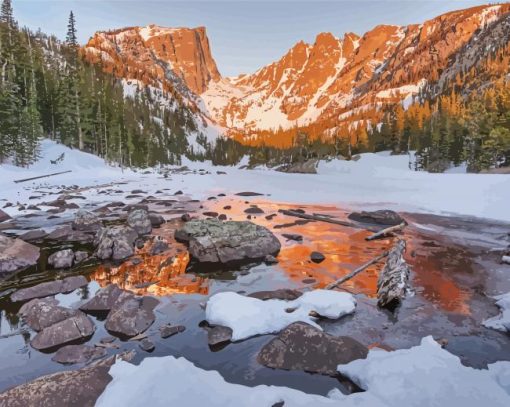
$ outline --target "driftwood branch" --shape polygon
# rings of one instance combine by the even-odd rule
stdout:
[[[399,232],[405,228],[406,224],[407,223],[403,222],[401,224],[389,227],[382,230],[370,236],[366,237],[365,241],[366,240],[369,241],[377,239],[382,237],[386,237],[390,235],[395,232]]]
[[[68,171],[64,171],[50,174],[34,177],[23,179],[18,180],[14,180],[15,183],[20,183],[38,179],[43,178],[59,175],[67,173],[72,172],[72,170],[66,170]]]
[[[335,281],[326,286],[325,289],[331,290],[335,288],[354,277],[358,274],[365,270],[372,265],[378,262],[384,258],[389,255],[389,251],[382,252],[383,253],[371,260],[359,267],[350,273]]]
[[[277,211],[285,215],[314,221],[319,221],[348,227],[359,228],[364,228],[357,224],[349,222],[339,220],[323,216],[317,215],[311,215],[295,211],[281,209]]]
[[[400,303],[405,296],[407,291],[410,269],[403,256],[406,249],[406,244],[405,240],[398,240],[391,250],[389,251],[388,258],[384,267],[379,276],[377,287],[378,306],[383,307],[393,308]]]

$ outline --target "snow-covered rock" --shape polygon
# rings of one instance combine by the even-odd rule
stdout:
[[[231,341],[239,341],[253,336],[279,332],[293,322],[302,321],[321,329],[319,325],[315,322],[316,318],[310,316],[310,312],[314,311],[321,316],[332,319],[337,319],[344,315],[354,312],[356,304],[355,298],[351,294],[327,290],[313,290],[292,301],[287,301],[272,299],[265,301],[255,298],[248,297],[232,292],[227,292],[215,294],[208,300],[206,308],[206,320],[212,325],[219,325],[231,328],[233,332]]]
[[[484,321],[483,325],[490,328],[505,332],[510,332],[510,292],[505,294],[495,297],[496,301],[496,305],[500,308],[501,311],[499,315],[495,316]]]

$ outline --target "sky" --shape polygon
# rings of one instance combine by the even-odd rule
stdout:
[[[354,32],[360,35],[379,24],[390,24],[401,25],[422,22],[445,12],[487,3],[489,1],[459,0],[359,0],[355,1],[343,0],[315,1],[272,0],[188,1],[93,0],[12,0],[15,16],[21,25],[37,29],[64,39],[69,11],[73,9],[77,22],[79,40],[83,45],[96,31],[131,26],[141,26],[152,24],[170,27],[206,27],[214,58],[222,75],[233,76],[243,73],[250,73],[280,58],[300,39],[312,44],[318,33],[328,31],[340,37],[347,32]]]

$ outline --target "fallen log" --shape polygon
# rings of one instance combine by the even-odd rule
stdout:
[[[72,170],[69,170],[65,171],[49,174],[44,175],[40,176],[23,179],[18,180],[14,180],[14,183],[20,183],[38,179],[43,178],[59,175],[67,173],[72,172]]]
[[[376,233],[372,235],[365,238],[365,240],[370,241],[380,238],[389,236],[395,232],[401,231],[405,228],[406,224],[407,223],[403,222],[401,224],[393,226],[383,229]]]
[[[335,288],[354,277],[358,274],[365,270],[372,265],[378,262],[384,258],[389,255],[389,251],[382,252],[383,253],[371,260],[359,267],[350,273],[335,281],[326,286],[325,289],[330,290]]]
[[[408,282],[410,271],[409,267],[403,256],[406,249],[406,244],[405,240],[398,240],[389,252],[387,261],[383,269],[379,275],[377,286],[377,291],[378,305],[381,307],[386,307],[393,310],[402,300],[406,295],[408,287]]]
[[[315,221],[319,221],[348,227],[359,228],[363,228],[362,226],[354,223],[339,220],[328,217],[317,215],[311,215],[304,213],[288,210],[281,209],[277,211],[287,216],[296,217],[309,220]]]

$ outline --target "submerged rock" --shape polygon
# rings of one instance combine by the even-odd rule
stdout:
[[[99,347],[93,347],[85,345],[66,345],[58,350],[52,358],[52,361],[63,364],[68,364],[85,363],[102,357],[106,355],[106,349]]]
[[[135,209],[129,213],[127,220],[128,225],[136,231],[140,235],[146,234],[150,233],[152,229],[152,225],[151,220],[147,211],[143,209]]]
[[[337,337],[328,334],[304,322],[295,322],[283,330],[277,337],[273,339],[262,348],[257,358],[258,362],[267,367],[288,370],[299,370],[333,376],[337,376],[337,365],[346,364],[354,360],[366,358],[368,352],[368,348],[352,338],[343,336]]]
[[[262,300],[276,299],[290,301],[294,300],[298,298],[304,294],[298,290],[288,289],[277,289],[279,290],[265,291],[260,291],[252,293],[247,296],[255,298]]]
[[[375,211],[370,211],[354,212],[348,215],[348,218],[355,221],[363,223],[392,226],[393,225],[398,225],[405,221],[399,214],[391,210],[377,210]]]
[[[72,249],[61,250],[56,252],[52,254],[48,257],[48,263],[55,268],[59,269],[60,268],[71,268],[74,262],[75,255]]]
[[[31,287],[20,289],[11,295],[11,302],[18,302],[27,301],[36,298],[41,298],[63,293],[68,293],[76,289],[87,285],[87,279],[83,276],[73,276],[60,280],[42,283]]]
[[[100,229],[101,225],[100,219],[94,214],[90,212],[83,210],[79,210],[76,214],[72,224],[73,231],[74,230],[86,232],[95,232]]]
[[[91,319],[87,317],[84,313],[77,311],[76,315],[45,328],[36,335],[31,341],[31,345],[34,349],[41,350],[49,350],[72,342],[89,339],[95,331],[95,327]]]
[[[111,226],[106,228],[101,229],[96,236],[94,242],[96,245],[96,256],[100,259],[105,260],[109,259],[118,260],[123,260],[133,255],[134,253],[134,245],[138,235],[134,229],[128,226]]]
[[[175,232],[176,239],[188,243],[191,256],[196,260],[200,262],[228,264],[226,263],[264,259],[268,255],[274,255],[279,252],[281,245],[277,238],[266,228],[247,221],[229,221],[223,222],[217,219],[208,219],[204,220],[194,220],[187,222],[183,228]]]
[[[40,249],[35,246],[18,239],[13,239],[0,234],[0,279],[4,276],[25,268],[36,264],[39,258],[40,253]]]

